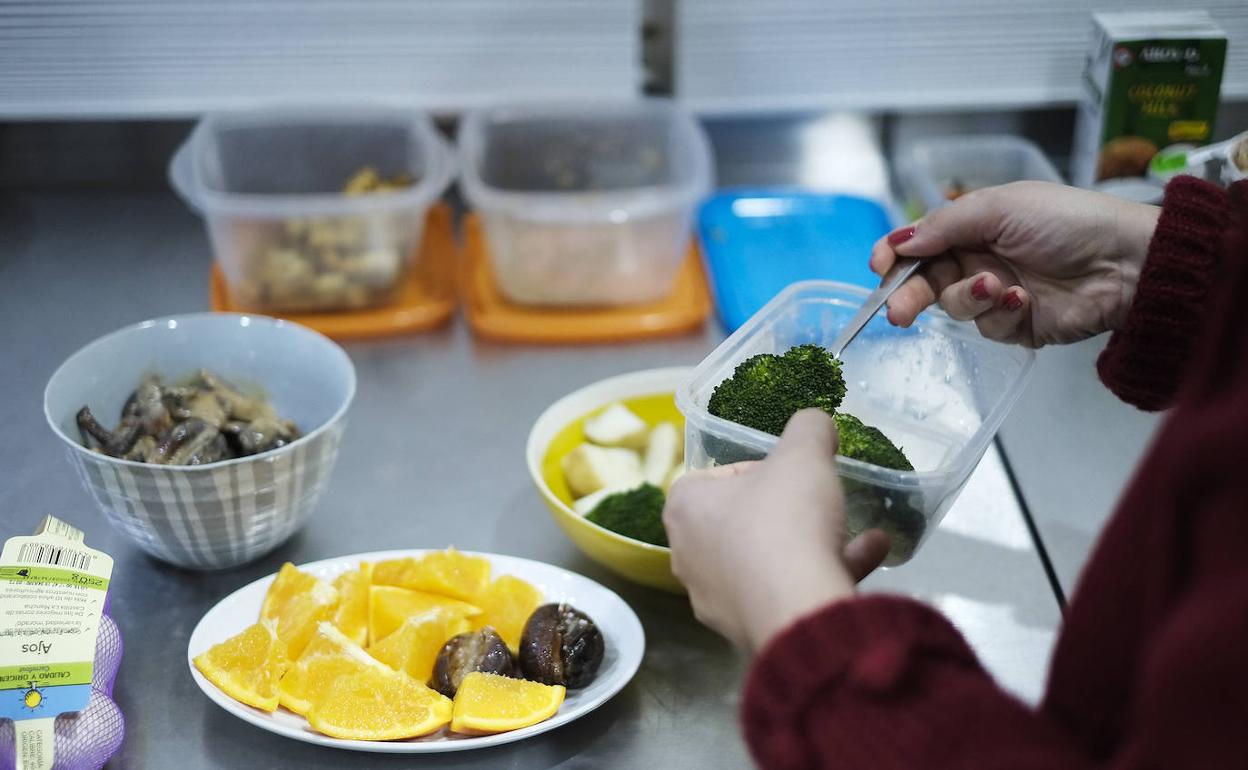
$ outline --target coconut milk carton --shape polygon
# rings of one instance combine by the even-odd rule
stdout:
[[[1072,163],[1072,181],[1082,187],[1105,186],[1147,176],[1150,160],[1161,150],[1174,145],[1198,146],[1208,142],[1213,133],[1227,44],[1226,34],[1203,10],[1190,12],[1108,13],[1093,15],[1093,35],[1083,77],[1084,94],[1078,113]]]

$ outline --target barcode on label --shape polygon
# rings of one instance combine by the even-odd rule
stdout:
[[[17,561],[23,563],[32,563],[66,567],[77,570],[84,571],[90,570],[92,559],[91,555],[75,549],[41,543],[26,543],[21,546],[18,554]]]

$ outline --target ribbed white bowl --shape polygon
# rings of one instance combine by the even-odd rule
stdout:
[[[45,415],[54,433],[66,444],[69,459],[94,501],[112,523],[154,557],[189,569],[223,569],[256,559],[283,543],[306,521],[326,487],[356,383],[353,365],[340,347],[321,335],[298,325],[261,316],[198,314],[143,322],[102,337],[73,354],[54,374],[45,389]],[[283,448],[258,455],[199,467],[152,465],[116,459],[83,447],[74,417],[84,404],[108,426],[114,423],[126,398],[146,371],[175,378],[204,367],[234,382],[262,385],[280,415],[293,419],[305,435]]]

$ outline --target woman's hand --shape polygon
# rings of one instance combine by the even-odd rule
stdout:
[[[1130,202],[1104,194],[1042,182],[1019,182],[974,191],[931,213],[911,228],[899,229],[874,245],[870,265],[877,274],[885,275],[898,256],[932,258],[933,262],[890,297],[888,319],[897,326],[910,326],[921,310],[938,301],[951,318],[975,321],[984,337],[1031,347],[1072,342],[1122,327],[1159,214],[1157,207]]]
[[[836,472],[837,435],[834,420],[821,410],[805,410],[792,417],[775,449],[764,461],[719,467],[686,475],[673,486],[663,515],[672,550],[672,570],[687,588],[697,618],[745,649],[757,650],[788,624],[830,602],[853,595],[855,583],[879,565],[888,551],[888,537],[878,530],[867,531],[846,545],[844,499]]]

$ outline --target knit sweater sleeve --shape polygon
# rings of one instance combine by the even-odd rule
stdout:
[[[1248,735],[1241,726],[1248,702],[1248,670],[1240,653],[1248,636],[1248,568],[1226,543],[1243,543],[1242,497],[1226,495],[1203,506],[1202,512],[1224,525],[1205,534],[1222,542],[1217,554],[1198,567],[1200,590],[1190,591],[1149,643],[1141,670],[1131,728],[1121,735],[1111,755],[1095,757],[1054,714],[1030,709],[1000,689],[984,671],[958,632],[937,612],[909,599],[886,597],[856,598],[831,605],[790,626],[764,649],[747,676],[742,708],[746,740],[762,770],[1093,770],[1144,770],[1161,767],[1189,770],[1241,767],[1248,752]]]
[[[1144,410],[1153,411],[1170,406],[1193,359],[1216,278],[1224,235],[1228,224],[1228,202],[1225,190],[1190,176],[1180,176],[1168,184],[1161,213],[1124,327],[1114,333],[1098,361],[1098,372],[1105,385],[1121,399]]]
[[[963,638],[942,615],[918,602],[900,597],[872,596],[835,603],[803,619],[776,637],[759,655],[747,676],[741,709],[746,740],[759,766],[768,770],[810,770],[834,767],[843,770],[882,770],[960,768],[1027,770],[1058,767],[1075,770],[1093,767],[1064,732],[1046,718],[1001,690],[984,670]]]

